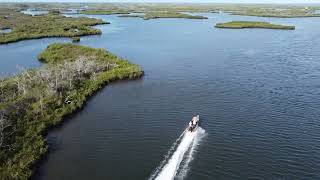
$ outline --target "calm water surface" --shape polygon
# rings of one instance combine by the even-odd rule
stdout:
[[[145,20],[112,16],[92,16],[110,21],[111,25],[98,26],[103,32],[102,36],[81,37],[81,44],[108,49],[113,53],[141,65],[147,75],[141,80],[115,83],[106,87],[89,100],[83,109],[68,120],[63,126],[48,133],[48,142],[50,146],[50,152],[46,159],[41,163],[34,179],[56,180],[79,179],[113,179],[117,180],[132,179],[147,179],[161,162],[174,141],[178,138],[190,118],[196,114],[200,114],[202,121],[202,128],[206,130],[207,135],[197,147],[193,160],[189,165],[189,171],[185,179],[320,179],[320,80],[320,30],[319,18],[304,18],[290,19],[232,16],[224,14],[204,14],[211,17],[207,20],[170,19]],[[29,67],[39,67],[40,63],[36,61],[36,56],[50,43],[60,41],[70,41],[63,39],[44,39],[27,41],[0,46],[0,71],[9,74],[15,72],[14,68],[16,64]],[[296,25],[296,30],[292,31],[257,29],[229,30],[212,28],[215,23],[231,20],[263,20],[281,24]]]
[[[0,29],[0,35],[5,34],[12,32],[13,31],[9,28],[4,28],[6,29]]]
[[[71,40],[63,38],[57,39],[59,38],[45,38],[47,39],[20,41],[20,42],[3,45],[0,45],[0,77],[3,77],[12,75],[22,70],[30,68],[36,68],[40,67],[41,64],[37,59],[38,54],[44,50],[49,44],[57,42],[71,42]]]

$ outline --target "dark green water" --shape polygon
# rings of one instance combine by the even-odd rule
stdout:
[[[48,135],[50,151],[45,160],[40,163],[34,179],[54,180],[75,179],[110,179],[114,180],[135,179],[148,179],[163,160],[169,149],[180,135],[193,115],[200,114],[202,122],[201,126],[206,132],[206,136],[201,139],[192,155],[193,159],[188,165],[186,179],[320,179],[320,50],[320,18],[296,18],[288,19],[233,16],[222,14],[204,14],[211,17],[207,20],[169,19],[145,20],[131,18],[119,18],[115,16],[91,16],[111,21],[110,25],[97,26],[103,31],[103,35],[81,38],[81,44],[105,48],[115,54],[141,65],[147,75],[141,80],[115,83],[103,89],[88,101],[85,107],[68,120],[63,126],[52,131]],[[36,67],[40,65],[35,58],[50,42],[64,41],[60,39],[29,40],[0,47],[0,70],[6,74],[14,72],[16,64],[29,67]],[[290,31],[259,29],[247,29],[239,30],[217,29],[213,27],[216,22],[222,22],[232,20],[263,20],[281,24],[296,25],[296,30]]]

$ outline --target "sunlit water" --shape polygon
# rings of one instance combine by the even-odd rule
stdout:
[[[177,179],[264,179],[320,179],[320,124],[319,120],[320,108],[320,40],[320,18],[268,18],[233,16],[222,14],[205,14],[211,17],[205,20],[171,19],[144,20],[133,18],[119,18],[115,16],[90,16],[108,20],[112,24],[98,26],[104,33],[100,36],[81,37],[81,44],[108,49],[113,53],[141,65],[146,74],[143,79],[129,82],[118,82],[103,89],[90,99],[82,110],[69,118],[63,126],[50,132],[48,138],[50,152],[37,171],[35,179],[55,180],[72,179],[84,180],[89,179],[148,179],[155,172],[165,159],[169,160],[172,154],[168,155],[168,151],[176,141],[192,116],[200,114],[202,125],[207,134],[196,147],[192,155],[187,150],[183,155],[191,157],[189,163],[186,158],[178,165],[183,171],[175,173]],[[0,69],[3,76],[17,72],[16,66],[37,67],[41,65],[35,58],[51,42],[71,41],[67,39],[42,39],[26,41],[0,46]],[[281,24],[296,25],[296,30],[292,31],[257,29],[232,30],[228,29],[215,29],[213,24],[233,20],[262,20]]]

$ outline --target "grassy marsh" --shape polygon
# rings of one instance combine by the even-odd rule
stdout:
[[[233,15],[255,16],[268,17],[293,18],[294,17],[320,17],[320,13],[316,13],[320,10],[320,5],[298,5],[264,4],[232,4],[210,3],[188,4],[166,3],[84,3],[86,4],[80,3],[65,4],[59,3],[29,3],[21,4],[3,3],[1,7],[13,8],[23,10],[29,9],[46,10],[48,11],[53,10],[57,10],[64,11],[70,8],[78,9],[80,14],[101,14],[105,15],[116,14],[128,14],[134,12],[150,13],[155,12],[170,12],[174,13],[189,12],[222,12],[229,13]]]
[[[88,9],[90,10],[85,10],[78,12],[81,14],[99,15],[105,15],[120,14],[128,14],[131,13],[125,10],[105,10],[101,9],[103,10],[97,9]]]
[[[4,34],[0,34],[0,44],[4,44],[29,39],[34,39],[48,37],[72,37],[88,35],[94,35],[101,34],[101,30],[91,27],[92,26],[102,24],[108,24],[102,20],[98,19],[83,17],[76,18],[66,17],[60,15],[55,13],[50,13],[46,15],[36,16],[26,15],[12,10],[5,13],[1,13],[0,18],[0,29],[9,28],[13,30],[9,33]]]
[[[145,20],[155,19],[164,18],[175,18],[192,19],[207,19],[207,17],[195,15],[186,14],[175,12],[148,12],[143,15],[129,15],[131,14],[125,15],[121,15],[118,17],[134,17],[143,18]]]
[[[257,28],[274,29],[279,29],[294,30],[295,28],[295,26],[291,26],[275,24],[272,24],[268,22],[264,22],[250,21],[233,21],[229,22],[223,23],[218,23],[214,26],[217,28],[224,28],[235,29],[252,28]]]
[[[92,95],[106,84],[116,80],[127,79],[133,79],[141,77],[144,74],[140,67],[120,58],[110,53],[103,49],[96,49],[78,45],[70,44],[51,44],[44,52],[39,55],[39,59],[46,64],[39,69],[27,70],[18,75],[6,78],[0,80],[0,120],[1,124],[0,129],[0,179],[28,179],[32,174],[32,166],[46,153],[48,148],[44,136],[48,128],[52,127],[60,123],[63,119],[63,117],[72,113],[81,108],[88,97]]]
[[[320,14],[315,13],[315,11],[311,9],[301,8],[261,8],[257,9],[251,9],[243,10],[235,12],[231,12],[231,14],[236,15],[250,16],[267,17],[271,17],[288,18],[307,17],[320,17]]]
[[[159,12],[170,12],[174,13],[185,12],[214,12],[212,13],[220,12],[224,12],[229,13],[233,15],[256,16],[267,17],[279,17],[283,18],[302,17],[319,17],[320,14],[315,12],[320,9],[320,6],[287,5],[259,4],[220,4],[216,3],[198,4],[185,4],[163,3],[156,3],[124,4],[107,4],[89,4],[89,11],[93,10],[98,11],[97,8],[101,11],[111,12],[114,14],[119,12],[119,14],[123,13],[132,12],[142,12],[146,13]]]

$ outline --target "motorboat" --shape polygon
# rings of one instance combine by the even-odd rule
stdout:
[[[197,129],[199,125],[200,119],[199,120],[199,115],[195,116],[194,116],[189,123],[189,125],[187,129],[189,132],[195,132]]]

